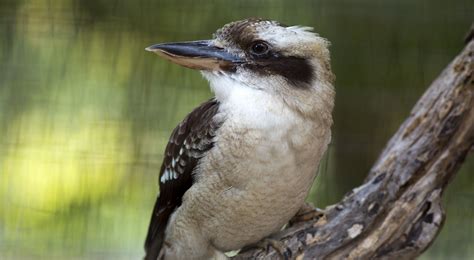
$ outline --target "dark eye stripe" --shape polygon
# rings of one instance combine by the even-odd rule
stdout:
[[[315,76],[313,67],[308,60],[303,58],[297,57],[287,57],[275,55],[267,59],[259,59],[254,62],[249,63],[244,66],[262,75],[280,75],[284,77],[288,82],[295,86],[300,88],[309,87]]]
[[[315,77],[314,69],[309,60],[303,58],[290,56],[284,56],[274,50],[270,44],[268,51],[263,54],[252,53],[252,44],[259,42],[256,28],[260,22],[270,22],[260,19],[248,19],[231,23],[218,30],[215,36],[222,41],[240,49],[247,55],[248,62],[244,64],[240,65],[261,75],[269,76],[270,75],[280,75],[286,79],[292,85],[299,88],[308,88]],[[236,72],[236,66],[222,68],[229,72]],[[276,22],[272,22],[274,26],[285,26]]]

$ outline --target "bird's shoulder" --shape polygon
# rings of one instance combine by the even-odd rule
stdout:
[[[185,117],[185,118],[173,131],[165,150],[164,158],[160,173],[160,191],[163,192],[163,188],[169,183],[173,183],[186,175],[190,175],[195,166],[194,163],[202,157],[205,152],[212,148],[214,139],[216,132],[220,125],[220,122],[214,118],[218,111],[218,103],[215,99],[211,99],[198,107]]]

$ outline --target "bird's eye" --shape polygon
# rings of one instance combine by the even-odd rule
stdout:
[[[268,53],[269,49],[269,47],[267,43],[260,41],[256,41],[258,42],[254,42],[251,46],[250,51],[253,55],[259,56],[262,56]]]

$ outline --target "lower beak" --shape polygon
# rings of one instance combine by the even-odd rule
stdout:
[[[201,41],[182,42],[158,44],[147,47],[145,50],[153,52],[175,63],[189,68],[203,70],[219,70],[232,68],[244,61],[239,57],[226,51],[225,49],[217,47],[209,40],[205,40]]]

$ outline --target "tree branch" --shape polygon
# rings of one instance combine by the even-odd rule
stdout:
[[[283,242],[292,252],[292,259],[368,259],[372,258],[395,259],[409,259],[418,256],[431,245],[442,227],[445,217],[440,201],[444,190],[458,170],[474,144],[474,37],[467,37],[469,41],[464,49],[448,66],[431,85],[414,107],[410,115],[391,139],[361,186],[354,189],[345,196],[342,201],[325,209],[325,214],[317,220],[305,221],[282,231],[274,236]],[[280,259],[279,254],[271,248],[268,252],[259,249],[239,253],[234,259]]]

